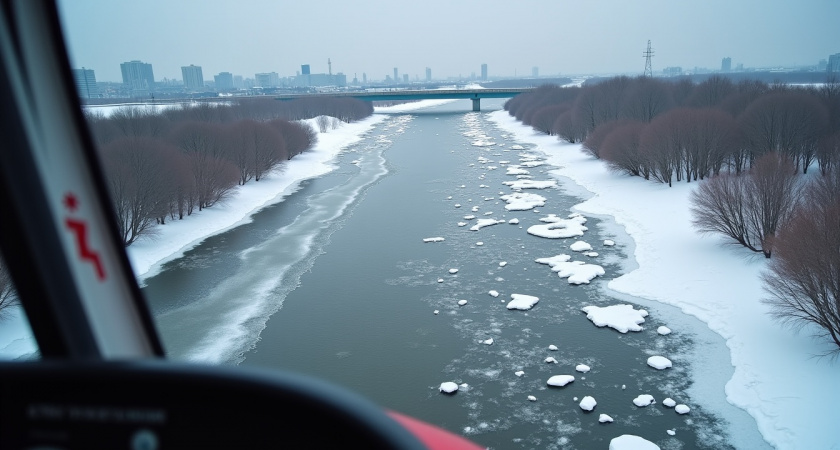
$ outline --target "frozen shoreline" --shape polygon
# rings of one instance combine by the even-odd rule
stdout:
[[[504,110],[488,113],[490,119],[521,142],[532,144],[547,156],[549,163],[557,167],[551,174],[571,180],[589,193],[574,209],[583,213],[611,216],[634,241],[634,255],[638,268],[610,282],[609,288],[619,293],[672,305],[706,323],[710,329],[724,338],[729,349],[734,372],[725,389],[727,401],[746,411],[755,419],[762,437],[775,448],[840,448],[840,436],[833,432],[833,408],[840,400],[840,386],[836,383],[838,366],[827,360],[816,360],[811,356],[828,351],[828,345],[814,340],[806,333],[796,335],[772,321],[760,299],[764,296],[759,276],[766,263],[763,258],[751,256],[739,248],[724,246],[721,238],[698,235],[691,226],[688,197],[698,183],[678,183],[672,188],[639,178],[610,173],[606,165],[581,151],[580,144],[564,144],[554,137],[538,133],[518,122]]]

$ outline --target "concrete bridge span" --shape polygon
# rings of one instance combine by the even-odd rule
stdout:
[[[472,111],[480,111],[480,98],[510,98],[520,94],[532,91],[536,88],[505,88],[503,89],[472,89],[412,90],[383,90],[348,92],[336,92],[312,94],[291,94],[274,96],[279,100],[291,100],[301,98],[353,98],[365,101],[394,101],[436,99],[472,99]]]

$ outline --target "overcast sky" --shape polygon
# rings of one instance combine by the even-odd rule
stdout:
[[[276,72],[281,76],[293,76],[302,64],[311,64],[312,73],[327,73],[327,58],[332,59],[332,71],[345,73],[349,80],[366,72],[369,79],[382,79],[397,67],[403,73],[424,78],[426,67],[430,67],[434,78],[480,74],[480,64],[488,64],[490,77],[530,74],[533,66],[539,67],[540,76],[588,73],[642,73],[644,66],[643,52],[648,40],[652,40],[654,72],[672,66],[719,69],[722,57],[731,56],[733,69],[740,62],[746,67],[770,67],[815,64],[840,50],[840,0],[427,0],[335,0],[291,1],[269,0],[242,1],[224,0],[58,0],[74,66],[94,69],[98,81],[121,81],[119,63],[138,59],[153,65],[155,79],[182,79],[180,67],[191,64],[202,66],[205,79],[224,71],[251,78],[258,72]]]

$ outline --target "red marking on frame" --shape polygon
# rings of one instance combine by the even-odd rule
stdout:
[[[89,245],[87,233],[87,225],[85,222],[69,218],[64,222],[68,229],[75,234],[79,256],[82,261],[88,261],[93,264],[97,274],[97,278],[102,282],[105,278],[105,273],[99,253],[92,251]]]
[[[63,202],[65,207],[72,213],[78,208],[79,204],[78,200],[73,193],[67,193],[64,198]]]

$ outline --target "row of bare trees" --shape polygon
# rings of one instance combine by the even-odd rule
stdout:
[[[542,85],[537,91],[515,97],[504,105],[510,114],[539,131],[557,136],[569,142],[584,142],[584,148],[594,156],[605,160],[616,170],[670,184],[674,181],[692,181],[718,174],[722,170],[740,172],[747,169],[761,155],[774,152],[786,155],[805,173],[815,160],[823,174],[840,159],[840,83],[830,81],[818,88],[793,88],[750,81],[734,84],[726,78],[715,77],[696,85],[687,80],[673,82],[649,78],[616,77],[594,85],[570,88]]]
[[[317,102],[299,101],[252,100],[232,105],[203,105],[168,110],[160,114],[147,108],[121,108],[108,117],[88,115],[88,120],[99,149],[123,242],[127,246],[168,219],[182,219],[195,211],[210,207],[224,199],[236,185],[260,180],[276,166],[311,147],[317,138],[315,131],[304,123],[286,120],[290,111],[300,115],[293,118],[307,118],[325,114],[337,114],[340,119],[349,121],[361,118],[365,111],[371,112],[364,102],[337,99],[336,105],[319,98]]]

